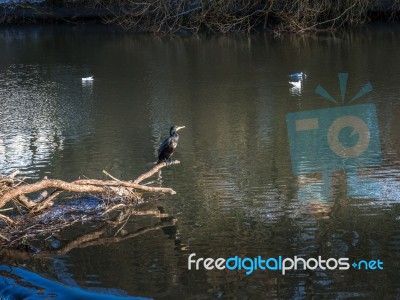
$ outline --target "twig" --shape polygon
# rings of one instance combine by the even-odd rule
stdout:
[[[144,180],[150,177],[156,173],[162,168],[166,166],[170,166],[178,164],[180,164],[180,161],[178,160],[173,160],[175,161],[167,162],[163,162],[157,165],[147,172],[141,175],[135,180],[134,179],[133,183],[138,184],[142,182]]]
[[[103,170],[102,172],[106,175],[110,177],[111,178],[116,181],[120,181],[120,180],[116,178],[107,172],[108,171]]]
[[[15,208],[12,207],[10,208],[0,209],[0,212],[13,210]]]
[[[14,179],[16,175],[18,175],[20,171],[18,170],[16,170],[9,175],[7,176],[10,178]]]
[[[102,216],[107,214],[112,211],[126,206],[126,204],[121,204],[123,203],[119,204],[113,206],[105,211],[102,215]]]
[[[24,195],[20,195],[18,198],[19,202],[25,206],[26,208],[30,209],[35,206],[36,206],[36,203],[34,202]]]
[[[8,217],[2,214],[0,214],[0,219],[4,220],[5,221],[9,224],[10,224],[14,225],[15,223],[15,221]]]
[[[33,209],[33,212],[38,212],[48,207],[55,198],[63,192],[63,190],[57,190],[53,192],[49,197],[45,199],[38,205]]]
[[[11,240],[5,236],[1,234],[0,233],[0,238],[8,242]]]

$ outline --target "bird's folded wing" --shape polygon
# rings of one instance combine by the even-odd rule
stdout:
[[[164,149],[168,147],[170,142],[170,138],[168,138],[162,142],[158,149],[158,155],[160,155],[160,154]]]

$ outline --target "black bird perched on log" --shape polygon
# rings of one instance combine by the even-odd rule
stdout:
[[[166,161],[171,157],[174,151],[177,146],[179,140],[179,136],[177,132],[181,129],[185,128],[185,126],[172,126],[170,129],[170,137],[163,141],[159,147],[158,152],[158,159],[157,164],[162,163],[160,162]]]

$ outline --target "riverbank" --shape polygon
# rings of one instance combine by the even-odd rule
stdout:
[[[263,31],[286,32],[300,32],[335,30],[342,27],[363,24],[378,20],[385,22],[390,22],[398,20],[400,16],[400,0],[381,1],[363,0],[336,3],[328,0],[317,1],[313,3],[303,0],[265,1],[247,2],[233,0],[229,1],[216,1],[205,3],[201,1],[171,1],[166,4],[159,1],[145,3],[134,0],[123,0],[118,2],[101,0],[83,1],[64,1],[60,0],[46,1],[36,0],[28,2],[3,0],[0,4],[0,24],[55,23],[100,23],[117,25],[125,29],[138,32],[171,33],[182,31],[194,33],[201,31],[218,33]]]

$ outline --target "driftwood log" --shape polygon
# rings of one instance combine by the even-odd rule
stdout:
[[[141,175],[137,179],[130,181],[123,181],[116,178],[104,171],[103,172],[113,180],[85,179],[80,179],[70,182],[57,179],[49,179],[45,178],[37,182],[29,184],[25,183],[24,179],[16,179],[17,172],[0,178],[0,219],[4,221],[8,227],[18,226],[21,221],[18,217],[22,214],[30,216],[36,216],[44,213],[47,209],[53,205],[53,202],[61,193],[66,192],[84,194],[95,194],[102,198],[109,199],[113,197],[123,199],[123,203],[110,201],[111,204],[106,207],[104,213],[110,212],[127,204],[132,203],[140,198],[140,193],[159,193],[172,195],[176,193],[173,189],[169,188],[149,186],[142,184],[143,181],[152,176],[166,166],[175,165],[181,163],[177,160],[167,162],[163,162],[155,166],[147,172]],[[19,215],[15,215],[5,214],[14,208],[1,209],[10,202],[14,202],[14,207],[19,207]],[[29,196],[40,193],[39,197],[34,200]],[[0,233],[0,239],[7,240],[7,237]]]

